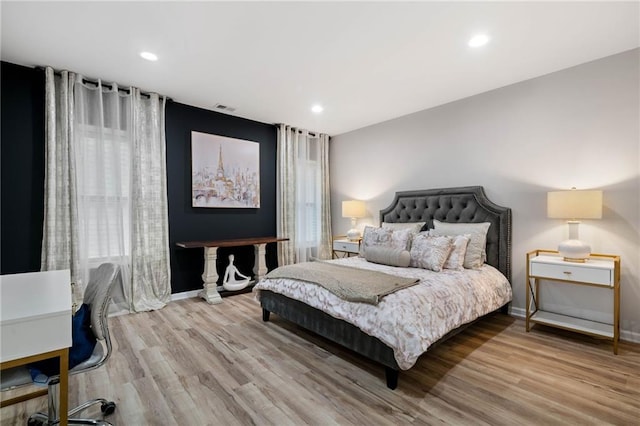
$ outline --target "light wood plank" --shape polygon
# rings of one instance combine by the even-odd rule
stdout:
[[[386,387],[383,368],[318,336],[305,331],[273,315],[268,323],[262,323],[260,308],[251,293],[225,298],[223,304],[211,305],[197,298],[174,302],[159,311],[110,318],[115,351],[105,367],[87,373],[70,377],[70,406],[99,395],[118,403],[116,412],[107,419],[115,425],[264,425],[453,424],[457,425],[612,424],[637,424],[640,417],[640,345],[621,342],[618,356],[611,353],[609,342],[538,325],[526,334],[523,321],[499,314],[478,323],[424,355],[411,370],[401,373],[398,388],[393,392]],[[0,409],[0,425],[23,425],[32,412],[46,409],[46,397]],[[89,412],[99,417],[99,408]]]

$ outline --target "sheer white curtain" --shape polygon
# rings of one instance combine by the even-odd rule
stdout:
[[[69,181],[77,184],[75,200],[77,215],[69,221],[69,229],[59,229],[58,223],[59,209],[45,212],[45,242],[50,234],[69,233],[78,235],[78,248],[76,257],[63,255],[73,271],[77,270],[77,281],[86,283],[90,270],[107,261],[120,264],[123,294],[114,296],[114,300],[120,307],[132,311],[143,311],[162,308],[170,298],[170,272],[169,268],[164,123],[165,100],[157,95],[141,96],[138,89],[132,88],[122,91],[114,84],[103,85],[101,81],[88,82],[76,74],[70,93],[58,93],[68,97],[73,105],[69,127],[73,130],[68,142],[74,153],[68,157],[73,170]],[[57,174],[62,164],[47,161],[47,174]],[[43,265],[55,254],[43,244]],[[47,117],[57,121],[63,118],[56,111],[47,108]],[[52,69],[46,68],[48,89],[50,79],[56,79]],[[48,145],[59,145],[63,140],[58,138],[48,141]]]
[[[329,174],[329,135],[312,133],[281,124],[278,128],[278,159],[277,163],[278,177],[277,202],[278,235],[288,237],[289,241],[278,245],[279,262],[281,265],[320,259],[327,259],[331,257],[331,228]]]
[[[88,279],[90,270],[97,267],[100,263],[109,261],[119,265],[124,292],[131,279],[129,263],[129,195],[130,158],[129,141],[131,140],[130,97],[120,95],[116,86],[103,88],[102,84],[83,83],[82,76],[77,76],[74,89],[75,119],[73,125],[75,132],[74,144],[76,155],[75,159],[78,188],[77,202],[79,214],[76,225],[79,232],[81,254],[79,259],[82,278]],[[122,293],[116,292],[114,300],[119,307],[129,309],[129,303]]]

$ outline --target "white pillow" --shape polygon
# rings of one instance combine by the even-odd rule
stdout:
[[[443,267],[445,269],[461,270],[465,268],[463,268],[464,260],[467,249],[468,244],[470,240],[470,234],[466,234],[464,235],[452,236],[452,245],[453,247]]]
[[[452,249],[452,238],[445,236],[432,236],[427,233],[419,233],[413,240],[410,253],[410,266],[419,268],[428,269],[437,272],[441,271]]]
[[[449,223],[443,222],[433,219],[434,229],[430,230],[430,235],[449,236],[453,236],[469,234],[470,238],[465,255],[463,264],[464,268],[471,269],[482,267],[486,259],[486,236],[491,223],[487,222],[479,223]]]
[[[365,259],[370,262],[393,266],[404,267],[408,267],[410,263],[410,251],[380,246],[369,247],[365,252]]]
[[[411,229],[415,235],[416,234],[419,233],[422,229],[426,222],[415,222],[399,223],[383,222],[381,226],[383,228],[390,229],[396,231],[396,230]]]

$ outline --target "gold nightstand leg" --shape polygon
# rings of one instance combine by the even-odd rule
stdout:
[[[530,330],[529,320],[530,316],[530,281],[528,277],[526,279],[526,285],[525,289],[526,293],[526,305],[525,324],[526,332],[529,332]]]
[[[620,327],[619,321],[620,313],[620,261],[619,257],[614,260],[615,263],[614,272],[614,327],[613,331],[614,335],[613,340],[613,351],[616,356],[618,353],[619,329]]]

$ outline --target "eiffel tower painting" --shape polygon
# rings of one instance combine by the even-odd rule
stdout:
[[[227,208],[260,208],[259,161],[259,143],[250,141],[191,131],[192,189],[192,207]]]

